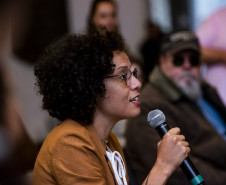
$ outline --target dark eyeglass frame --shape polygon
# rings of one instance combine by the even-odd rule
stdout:
[[[188,58],[191,65],[191,66],[196,67],[200,65],[200,56],[198,55],[192,55],[194,56],[189,56]],[[185,61],[185,57],[183,56],[174,56],[172,61],[173,61],[174,66],[178,66],[178,67],[183,65]]]
[[[134,72],[133,70],[132,73],[130,69],[127,70],[127,72],[121,75],[111,75],[103,77],[106,78],[118,77],[125,82],[125,84],[129,87],[131,83],[131,79],[132,75],[137,79],[138,79],[138,72],[137,68],[134,68]]]

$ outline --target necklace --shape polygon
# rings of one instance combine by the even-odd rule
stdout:
[[[108,140],[106,139],[101,139],[100,136],[98,136],[101,142],[103,143],[104,147],[106,147],[108,143]]]

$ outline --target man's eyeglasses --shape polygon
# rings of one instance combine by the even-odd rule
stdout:
[[[127,72],[121,75],[113,75],[105,76],[105,78],[118,77],[122,80],[126,82],[124,83],[129,87],[131,83],[131,80],[132,74],[137,80],[138,76],[138,71],[136,67],[132,73],[129,68],[127,71]]]
[[[184,64],[186,57],[180,56],[175,56],[173,59],[173,64],[176,66],[182,66]],[[189,56],[188,59],[190,63],[193,67],[198,66],[199,66],[200,62],[200,57],[195,55],[196,56]]]

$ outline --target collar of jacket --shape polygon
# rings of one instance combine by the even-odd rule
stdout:
[[[153,70],[153,71],[149,76],[149,82],[150,82],[157,88],[170,100],[174,102],[175,101],[177,101],[184,96],[184,95],[180,89],[168,78],[164,75],[158,66],[156,66]]]

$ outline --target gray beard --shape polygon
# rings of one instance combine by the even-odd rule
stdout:
[[[182,91],[187,97],[193,100],[197,100],[198,98],[202,96],[201,86],[200,79],[200,78],[193,75],[193,79],[186,83],[181,83],[179,79],[175,79],[173,80],[174,82]],[[190,75],[192,74],[188,72],[187,74],[187,71],[185,75]]]

